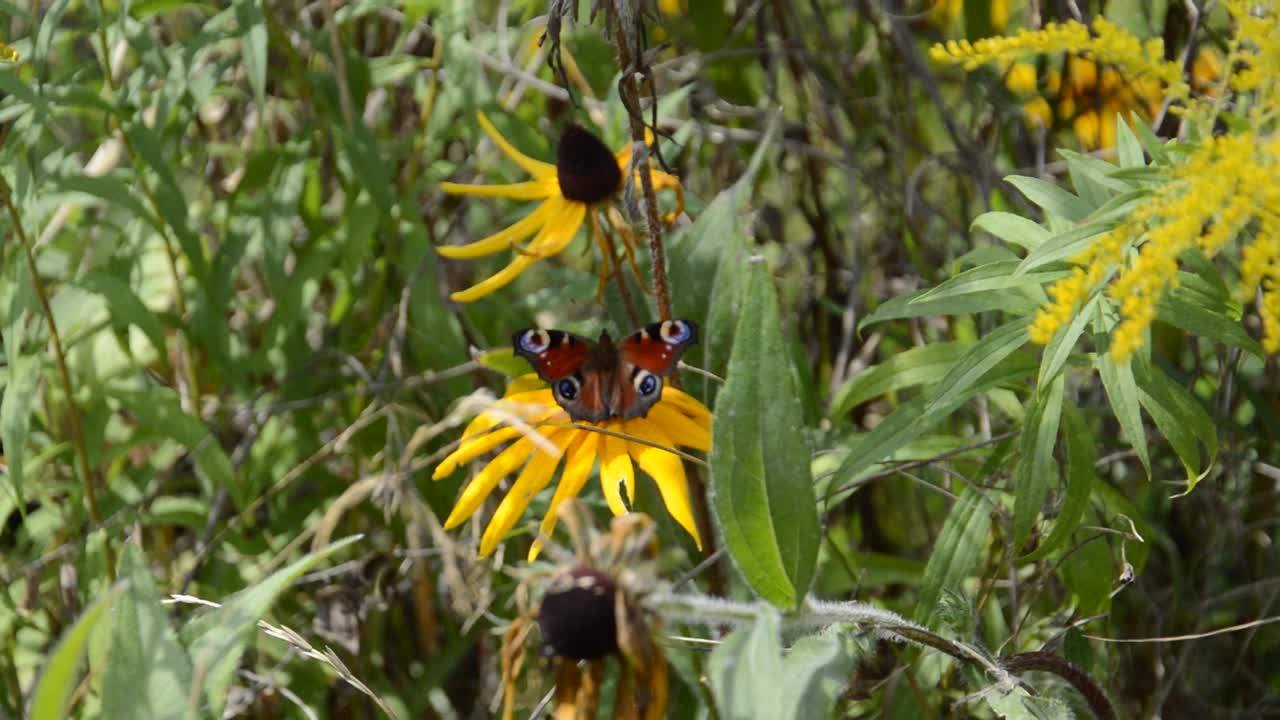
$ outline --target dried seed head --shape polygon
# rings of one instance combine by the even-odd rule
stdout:
[[[616,585],[607,575],[590,567],[578,566],[558,575],[551,583],[542,599],[538,621],[548,654],[579,660],[592,660],[617,652],[618,646],[615,606]]]
[[[571,200],[592,204],[605,200],[617,190],[622,180],[622,173],[613,154],[601,140],[584,128],[576,124],[569,124],[563,132],[557,148],[557,173],[562,195]]]

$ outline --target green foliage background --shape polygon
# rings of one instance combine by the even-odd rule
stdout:
[[[610,147],[626,140],[613,46],[586,6],[564,37],[593,92],[570,105],[550,68],[528,58],[545,2],[319,2],[0,2],[0,36],[23,57],[0,67],[0,173],[9,192],[0,219],[0,331],[3,335],[0,515],[0,717],[259,717],[476,717],[494,712],[501,631],[512,617],[528,524],[491,560],[476,559],[477,523],[447,534],[439,528],[467,473],[433,484],[429,472],[458,431],[454,402],[480,386],[500,394],[505,378],[473,361],[469,350],[505,347],[513,329],[539,323],[584,332],[632,329],[612,286],[599,305],[586,239],[492,297],[461,307],[446,298],[499,266],[443,261],[432,246],[481,238],[519,217],[517,203],[445,196],[439,181],[515,182],[523,178],[494,152],[473,118],[481,110],[525,153],[552,159],[557,127],[596,115]],[[1278,708],[1280,634],[1270,625],[1196,639],[1119,644],[1096,638],[1158,638],[1200,633],[1277,615],[1280,368],[1258,348],[1256,318],[1228,289],[1232,265],[1195,261],[1160,311],[1147,352],[1121,368],[1102,357],[1112,311],[1098,301],[1046,349],[1027,344],[1026,322],[1079,245],[1115,221],[1168,161],[1167,127],[1122,126],[1115,151],[1083,155],[1064,126],[1033,133],[995,72],[962,75],[928,65],[931,42],[991,32],[991,2],[967,2],[957,20],[872,2],[690,2],[683,13],[648,16],[664,157],[685,184],[689,214],[666,240],[675,312],[702,325],[704,341],[685,360],[728,379],[724,384],[685,373],[685,386],[717,411],[708,500],[725,554],[693,580],[701,591],[802,609],[805,594],[884,607],[998,657],[1043,649],[1066,657],[1098,681],[1124,714],[1260,715]],[[939,653],[876,641],[852,626],[779,643],[773,610],[709,657],[700,645],[666,640],[674,669],[672,717],[813,716],[1059,715],[1083,700],[1050,677],[1033,676],[1041,697],[981,692],[992,680]],[[1222,42],[1222,25],[1189,22],[1180,3],[1076,2],[1173,47]],[[701,560],[643,481],[637,502],[660,521],[666,578],[681,577]],[[761,676],[796,679],[798,697],[757,698]],[[722,639],[712,616],[671,633]],[[608,514],[591,484],[584,495],[602,520]]]

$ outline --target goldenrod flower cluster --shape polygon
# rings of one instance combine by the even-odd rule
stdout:
[[[1263,300],[1260,310],[1264,323],[1264,348],[1269,352],[1280,350],[1280,232],[1276,212],[1280,205],[1280,137],[1262,141],[1251,132],[1209,139],[1170,173],[1170,181],[1159,189],[1124,222],[1104,235],[1075,261],[1084,267],[1050,287],[1051,302],[1037,314],[1030,332],[1033,341],[1046,344],[1086,298],[1117,267],[1120,271],[1105,292],[1119,307],[1121,319],[1113,334],[1111,353],[1121,363],[1142,345],[1144,333],[1154,318],[1158,301],[1167,289],[1176,285],[1180,255],[1193,248],[1212,258],[1255,221],[1259,231],[1244,249],[1242,263],[1242,288],[1247,298],[1262,290]],[[1139,245],[1137,255],[1126,262],[1126,249]]]
[[[1176,63],[1165,60],[1162,40],[1155,38],[1144,43],[1099,15],[1088,28],[1079,22],[1051,23],[1036,31],[1021,29],[1014,36],[989,38],[974,42],[955,40],[933,46],[930,51],[931,58],[938,63],[959,64],[967,70],[974,70],[985,63],[1006,67],[1018,60],[1031,56],[1062,52],[1077,53],[1086,59],[1115,65],[1127,78],[1145,77],[1164,82],[1168,87],[1168,94],[1173,97],[1183,97],[1188,93],[1180,68]]]
[[[1115,362],[1123,362],[1140,348],[1163,294],[1177,284],[1180,256],[1193,248],[1210,259],[1238,239],[1242,243],[1240,292],[1246,301],[1257,299],[1262,325],[1262,346],[1268,353],[1280,352],[1280,170],[1280,133],[1275,133],[1280,104],[1280,16],[1268,3],[1228,0],[1224,3],[1235,24],[1225,63],[1195,64],[1207,76],[1225,73],[1221,84],[1235,92],[1231,102],[1246,122],[1233,125],[1238,131],[1182,146],[1185,152],[1165,168],[1167,177],[1125,220],[1099,237],[1073,261],[1079,267],[1048,289],[1050,300],[1035,316],[1030,332],[1032,341],[1046,344],[1092,294],[1104,290],[1119,312],[1120,320],[1113,332],[1110,353]],[[1049,26],[1038,32],[1023,31],[1014,37],[934,46],[934,60],[961,64],[970,69],[987,62],[1005,66],[1028,54],[1065,51],[1077,53],[1089,60],[1110,63],[1122,74],[1158,80],[1166,86],[1165,97],[1185,100],[1184,121],[1208,135],[1223,107],[1207,87],[1204,99],[1191,98],[1175,64],[1164,61],[1160,40],[1142,42],[1100,18],[1089,30],[1077,23]],[[1008,78],[1018,89],[1028,87],[1035,79],[1013,64]]]

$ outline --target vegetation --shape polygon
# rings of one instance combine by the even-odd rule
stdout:
[[[924,3],[434,0],[344,2],[0,1],[0,718],[871,717],[1265,716],[1280,709],[1280,522],[1280,7],[1251,0]]]

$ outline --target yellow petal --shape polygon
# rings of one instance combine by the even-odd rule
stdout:
[[[525,155],[519,151],[501,136],[483,112],[477,113],[479,122],[484,130],[500,149],[524,169],[536,178],[556,177],[556,165],[536,160]]]
[[[659,402],[651,408],[648,414],[648,419],[652,421],[662,429],[664,433],[674,441],[676,445],[687,447],[703,451],[709,451],[711,447],[711,435],[709,427],[697,423],[668,403]]]
[[[534,391],[540,389],[544,391],[547,399],[547,404],[554,404],[555,402],[551,391],[536,373],[528,373],[517,377],[512,380],[504,394],[504,399],[511,399],[516,395]]]
[[[456,503],[445,523],[445,529],[453,529],[471,517],[500,481],[525,463],[534,449],[532,441],[525,436],[513,444],[488,463],[478,474],[471,479]]]
[[[621,496],[620,489],[625,486],[628,500],[634,501],[635,478],[633,465],[627,451],[627,443],[625,439],[609,434],[600,433],[601,439],[601,480],[603,493],[610,510],[616,515],[624,515],[629,511]],[[604,425],[605,429],[613,431],[620,431],[621,422],[609,422]]]
[[[439,187],[447,193],[474,196],[503,197],[518,200],[528,200],[543,199],[559,195],[558,181],[554,178],[549,178],[510,184],[468,184],[448,182],[442,182]]]
[[[654,446],[628,441],[628,450],[643,471],[655,480],[668,512],[693,538],[698,548],[703,548],[692,510],[687,479],[681,458],[672,452]],[[659,425],[645,418],[635,418],[625,422],[626,432],[636,437],[664,447],[673,447],[672,440]]]
[[[576,236],[584,220],[586,211],[586,204],[578,202],[566,201],[563,210],[549,221],[544,232],[539,234],[538,238],[529,246],[528,251],[541,257],[547,257],[563,250]]]
[[[492,432],[482,432],[479,436],[465,441],[452,453],[442,460],[433,473],[432,480],[439,480],[452,474],[459,465],[468,462],[477,457],[520,435],[520,429],[511,427],[505,427]]]
[[[482,537],[480,548],[480,557],[490,555],[501,539],[511,530],[534,496],[549,483],[567,444],[576,433],[562,429],[547,433],[548,440],[556,446],[557,452],[549,453],[542,449],[535,450],[531,458],[494,513]]]
[[[558,519],[558,510],[564,502],[578,495],[589,478],[595,462],[601,434],[587,431],[576,431],[576,438],[566,451],[567,459],[554,495],[539,528],[539,536],[531,545],[527,560],[531,562],[535,561],[543,546],[543,538],[551,538]]]
[[[534,262],[536,258],[526,255],[517,255],[507,266],[490,277],[465,290],[454,292],[450,296],[453,301],[462,303],[474,301],[492,293],[510,283]]]
[[[710,411],[698,400],[680,390],[669,385],[663,385],[662,400],[670,403],[696,423],[710,428],[712,420]]]
[[[478,241],[462,245],[437,245],[436,250],[440,255],[454,259],[469,259],[492,254],[511,248],[513,244],[521,242],[541,229],[561,208],[563,201],[558,198],[552,198],[543,203],[531,213],[514,224]]]

